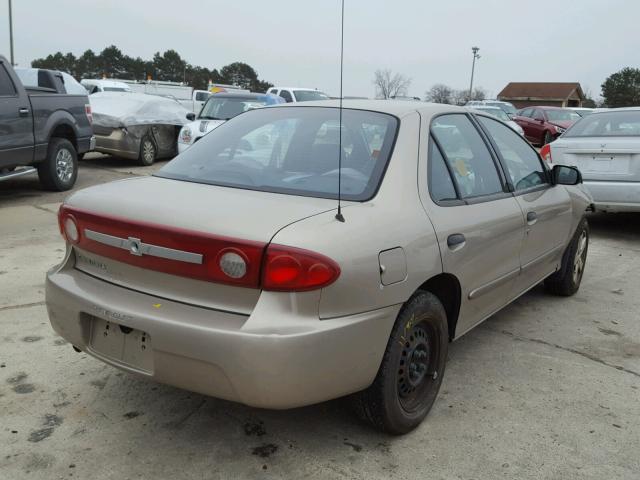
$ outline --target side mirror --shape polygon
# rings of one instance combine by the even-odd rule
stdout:
[[[196,117],[195,113],[191,112],[190,112],[186,114],[186,118],[190,121],[194,121],[196,118]]]
[[[553,183],[559,185],[576,185],[582,183],[582,176],[579,170],[575,167],[568,166],[562,165],[555,165],[552,170]]]

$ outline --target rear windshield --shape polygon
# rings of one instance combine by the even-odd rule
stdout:
[[[631,111],[594,113],[583,118],[569,129],[563,136],[566,137],[589,137],[612,136],[640,136],[640,111]]]
[[[338,174],[340,125],[338,109],[317,107],[274,108],[270,107],[241,115],[215,129],[160,170],[156,175],[172,179],[270,192],[335,199],[338,192]],[[345,200],[362,201],[370,199],[377,190],[390,156],[398,125],[397,118],[383,113],[344,109],[342,123],[342,149],[341,194]]]
[[[311,101],[326,100],[329,98],[325,93],[319,91],[299,90],[294,90],[295,97],[298,102]]]
[[[491,108],[483,108],[479,106],[476,106],[475,109],[486,113],[494,116],[503,121],[510,121],[510,119],[505,111],[501,109]]]

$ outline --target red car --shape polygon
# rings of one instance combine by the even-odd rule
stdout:
[[[541,107],[527,107],[518,111],[513,120],[521,126],[524,131],[525,138],[534,144],[544,145],[553,141],[574,123],[581,118],[578,114],[571,110],[558,107],[539,106]]]

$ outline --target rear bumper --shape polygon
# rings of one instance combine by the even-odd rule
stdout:
[[[585,180],[584,185],[593,197],[595,209],[600,211],[615,212],[640,212],[640,182],[620,182]]]
[[[94,150],[96,145],[96,137],[92,135],[91,137],[79,138],[77,142],[78,148],[78,153],[80,154],[88,152]]]
[[[400,306],[393,306],[371,312],[328,320],[313,319],[295,314],[290,294],[263,293],[251,316],[227,313],[169,301],[109,284],[71,268],[48,272],[46,282],[46,302],[51,324],[55,331],[75,346],[105,362],[127,371],[147,376],[160,382],[212,396],[263,408],[286,409],[320,402],[362,390],[371,384],[376,375]],[[152,371],[146,373],[95,352],[91,345],[91,326],[96,318],[144,331],[150,336],[152,348]]]

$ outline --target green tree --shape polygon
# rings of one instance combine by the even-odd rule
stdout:
[[[175,50],[167,50],[161,55],[159,51],[153,56],[154,79],[165,81],[181,82],[185,79],[186,75],[187,62],[185,62]]]
[[[611,108],[631,106],[636,106],[640,105],[640,69],[632,68],[627,67],[609,76],[602,85],[602,96],[606,105]]]
[[[239,62],[235,62],[223,67],[220,71],[220,79],[222,83],[234,85],[257,92],[264,92],[273,85],[270,83],[258,79],[258,74],[252,67],[245,63]]]
[[[105,48],[99,55],[99,59],[98,64],[101,70],[101,76],[104,75],[108,78],[126,78],[127,74],[127,59],[117,47],[113,45]]]

